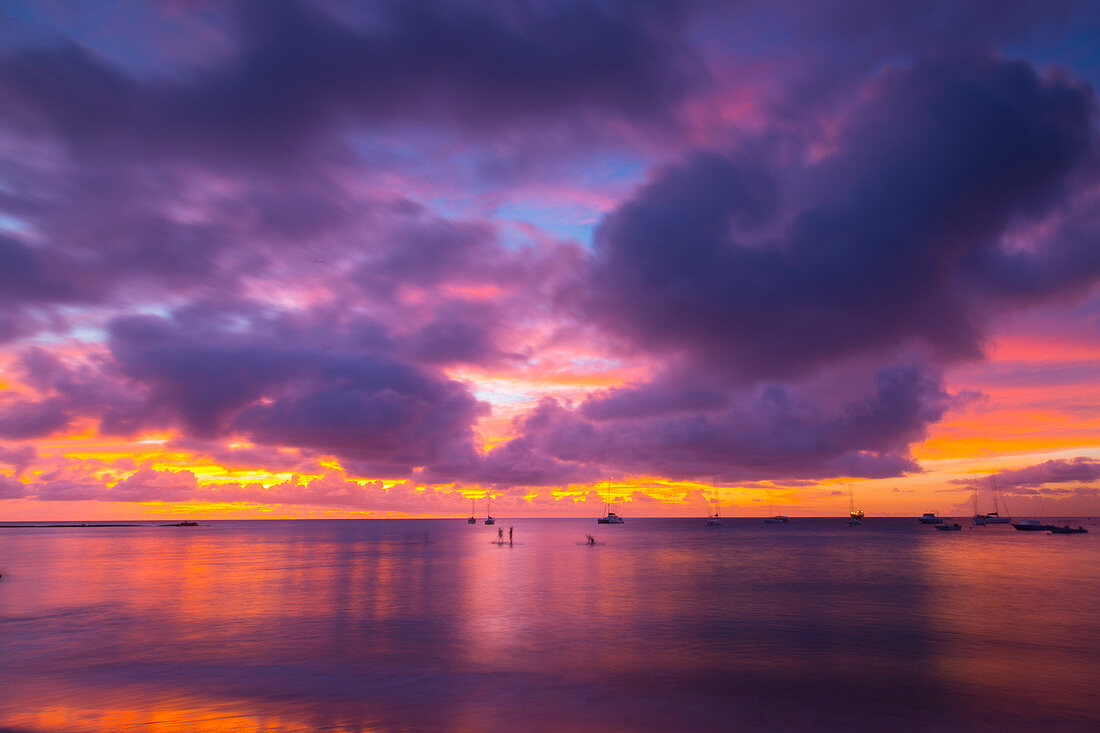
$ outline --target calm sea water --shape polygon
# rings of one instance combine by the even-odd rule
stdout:
[[[848,528],[841,519],[795,519],[789,525],[763,526],[759,520],[731,520],[712,530],[700,520],[630,519],[622,526],[597,526],[593,520],[504,520],[497,526],[515,529],[514,544],[496,545],[496,528],[456,521],[222,521],[191,528],[159,527],[0,529],[0,729],[27,731],[328,731],[1019,730],[1096,730],[1100,719],[1100,526],[1087,535],[1055,536],[992,526],[940,533],[911,519],[868,519],[863,527]],[[585,546],[586,532],[601,544]]]

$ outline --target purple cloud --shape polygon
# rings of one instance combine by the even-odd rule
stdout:
[[[309,149],[323,131],[349,124],[386,125],[402,122],[443,123],[478,133],[520,121],[542,127],[549,124],[604,123],[610,116],[626,126],[669,124],[677,103],[701,82],[701,73],[678,31],[677,13],[634,3],[560,3],[550,7],[516,5],[505,15],[491,4],[381,2],[351,23],[349,13],[339,19],[310,4],[282,0],[239,4],[232,30],[232,46],[217,65],[196,68],[165,78],[138,78],[76,44],[10,53],[0,63],[0,94],[10,123],[22,130],[49,131],[86,152],[154,157],[174,154],[255,164],[276,163],[289,154]]]
[[[1055,459],[1018,469],[1004,469],[993,474],[998,488],[1019,493],[1023,489],[1040,489],[1049,484],[1079,483],[1084,484],[1100,481],[1100,461],[1089,457],[1079,456],[1071,459]]]
[[[812,387],[773,384],[754,389],[728,391],[710,409],[699,409],[692,390],[688,401],[678,404],[677,395],[653,397],[654,384],[628,388],[593,397],[578,410],[570,410],[548,400],[523,420],[523,445],[558,460],[584,465],[597,465],[621,471],[684,478],[712,477],[732,481],[839,476],[882,477],[920,470],[909,454],[908,445],[923,438],[928,425],[938,421],[951,402],[938,378],[911,366],[878,370],[871,391],[836,400]],[[636,400],[647,406],[659,401],[666,409],[640,411],[630,404]]]
[[[1095,94],[1088,86],[1062,75],[1039,76],[1028,64],[987,57],[924,61],[910,68],[889,70],[876,79],[867,97],[847,115],[831,151],[819,162],[773,171],[754,158],[702,152],[664,170],[603,222],[597,235],[595,266],[578,294],[585,314],[641,349],[680,354],[748,380],[806,375],[820,366],[859,355],[881,358],[915,344],[946,361],[979,356],[988,320],[994,310],[1080,293],[1100,276],[1094,236],[1052,241],[1032,250],[1009,251],[1001,241],[1014,225],[1058,213],[1077,177],[1095,181],[1095,168],[1087,168],[1097,150]]]

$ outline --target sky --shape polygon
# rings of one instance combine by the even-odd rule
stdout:
[[[484,514],[488,496],[498,517],[599,516],[608,498],[628,516],[846,515],[850,496],[871,516],[969,513],[993,510],[993,484],[1012,515],[1100,515],[1100,6],[1091,1],[585,2],[406,2],[0,1],[0,519],[434,517]]]

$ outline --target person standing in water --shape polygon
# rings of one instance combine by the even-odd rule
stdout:
[[[513,543],[513,528],[511,525],[509,528],[509,541],[510,547]]]
[[[503,540],[503,532],[502,528],[498,528],[498,544],[502,544]]]

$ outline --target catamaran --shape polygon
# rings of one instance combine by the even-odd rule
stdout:
[[[998,493],[995,479],[992,475],[990,478],[991,486],[991,492],[993,496],[994,511],[987,514],[982,514],[978,512],[978,488],[976,484],[973,498],[975,510],[975,514],[973,518],[973,523],[978,526],[994,524],[1012,524],[1011,517],[1007,516],[1001,517],[999,513]]]
[[[605,504],[606,515],[597,519],[598,524],[619,524],[624,523],[624,519],[616,514],[612,509],[612,505],[610,501],[611,497],[611,489],[610,478],[608,481],[608,500]]]

